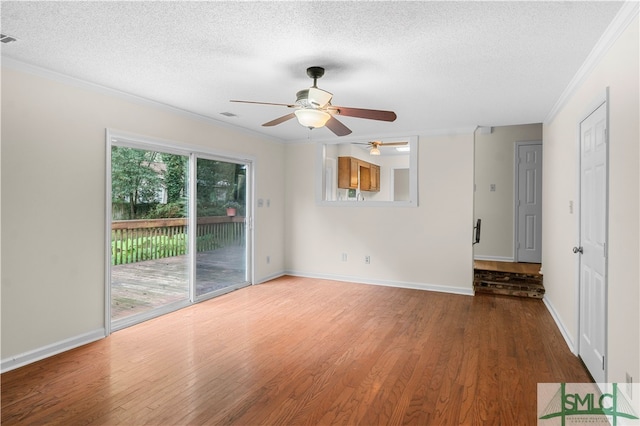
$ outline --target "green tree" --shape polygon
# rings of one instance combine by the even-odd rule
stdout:
[[[165,185],[167,192],[167,204],[178,202],[185,196],[187,189],[186,185],[187,179],[187,157],[179,155],[169,154],[162,154],[162,161],[166,164]]]
[[[198,159],[197,164],[197,194],[198,212],[199,216],[205,216],[217,213],[227,201],[237,201],[243,204],[245,196],[245,180],[246,170],[245,166],[232,163],[202,159]]]
[[[163,171],[158,162],[159,154],[155,152],[117,146],[112,146],[111,158],[112,186],[112,202],[129,203],[129,219],[137,218],[138,204],[155,202],[157,195],[161,190],[163,185]]]

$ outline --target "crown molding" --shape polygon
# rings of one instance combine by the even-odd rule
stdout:
[[[188,118],[205,122],[209,124],[237,131],[274,142],[286,144],[305,142],[320,143],[337,143],[336,138],[281,139],[218,120],[214,118],[206,116],[166,104],[94,83],[14,59],[6,56],[1,56],[2,67],[16,70],[95,92],[120,98],[127,101],[159,109]],[[411,134],[425,136],[447,136],[469,134],[475,132],[476,126],[466,126],[468,127],[419,130],[411,132],[402,132],[406,134]],[[372,135],[361,135],[341,138],[340,143],[352,139],[356,140],[390,138],[396,137],[397,133],[381,134]]]
[[[598,41],[583,64],[563,92],[543,121],[544,124],[550,123],[591,73],[620,36],[634,20],[638,17],[640,2],[637,0],[627,0],[623,5],[608,27]]]
[[[27,73],[72,86],[115,97],[137,104],[162,110],[187,118],[203,122],[212,125],[236,131],[256,137],[278,143],[283,143],[284,141],[278,138],[258,132],[254,131],[204,115],[139,96],[91,82],[17,60],[3,55],[1,58],[1,65],[6,68]]]

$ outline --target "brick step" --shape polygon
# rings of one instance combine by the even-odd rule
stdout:
[[[511,283],[516,284],[520,283],[529,284],[538,284],[542,285],[542,275],[521,274],[508,272],[487,271],[476,269],[474,272],[474,279],[476,280]]]
[[[474,286],[475,293],[483,293],[503,295],[541,299],[544,297],[544,288],[542,291],[531,289],[509,289],[492,287],[486,286]]]
[[[493,271],[476,270],[474,276],[474,291],[477,292],[535,298],[543,298],[545,291],[542,282],[542,276],[525,274],[499,272]]]

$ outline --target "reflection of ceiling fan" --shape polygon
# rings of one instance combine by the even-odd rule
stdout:
[[[317,88],[317,79],[324,75],[324,68],[315,66],[307,68],[307,74],[314,82],[311,88],[298,91],[296,95],[297,98],[295,104],[285,104],[235,100],[231,100],[231,102],[249,103],[254,104],[283,106],[297,109],[293,112],[263,124],[262,126],[275,126],[295,117],[302,125],[311,129],[326,126],[337,136],[349,135],[352,131],[334,117],[338,115],[392,122],[397,118],[396,114],[392,111],[375,110],[358,108],[335,106],[330,103],[333,95],[326,91]]]
[[[373,141],[369,141],[371,142],[363,143],[356,143],[354,144],[369,145],[370,147],[370,155],[380,155],[381,153],[379,149],[380,146],[401,146],[406,145],[409,143],[407,142],[389,142]]]

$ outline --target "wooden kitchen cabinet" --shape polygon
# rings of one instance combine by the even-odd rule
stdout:
[[[380,190],[380,166],[373,164],[371,164],[370,171],[370,187],[369,191],[375,192],[379,192]]]
[[[369,163],[362,163],[362,161],[359,165],[360,171],[360,183],[359,181],[361,191],[371,191],[371,168]]]
[[[338,187],[345,189],[359,189],[362,191],[371,191],[376,192],[380,191],[380,166],[352,157],[338,157]]]
[[[359,162],[356,158],[350,157],[338,157],[338,188],[349,189],[357,189],[358,187]]]

